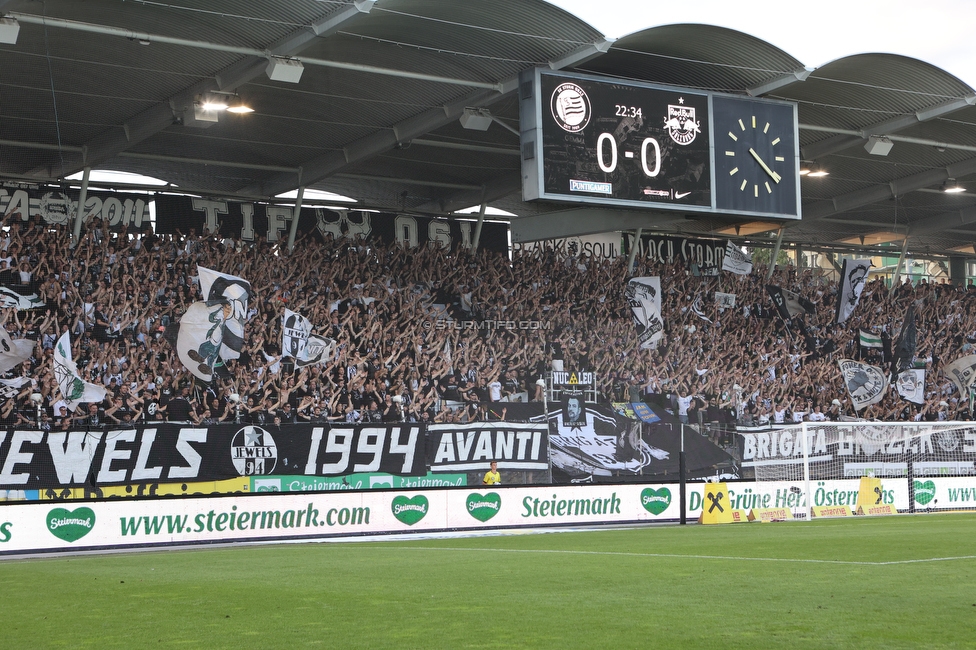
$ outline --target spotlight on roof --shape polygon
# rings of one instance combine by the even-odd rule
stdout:
[[[297,60],[273,56],[269,58],[269,64],[266,69],[266,74],[271,80],[292,83],[299,83],[304,69],[302,63]]]
[[[966,191],[966,188],[957,183],[955,179],[950,178],[942,184],[941,189],[944,193],[961,193]]]
[[[809,168],[808,177],[821,177],[829,175],[829,172],[822,167],[818,164],[814,164]]]
[[[459,120],[463,128],[471,130],[487,131],[492,122],[492,118],[486,109],[465,108]]]
[[[19,24],[14,18],[4,17],[0,19],[0,43],[5,44],[16,44],[18,37],[20,28]]]
[[[872,135],[864,146],[865,150],[872,155],[883,156],[887,156],[893,146],[892,140],[885,136]]]

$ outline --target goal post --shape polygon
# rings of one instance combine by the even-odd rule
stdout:
[[[882,480],[884,503],[893,505],[898,511],[976,509],[976,422],[883,423],[879,422],[805,422],[797,425],[747,429],[736,432],[736,454],[740,459],[739,479],[754,480],[758,490],[772,494],[777,507],[790,507],[796,517],[810,517],[813,506],[855,506],[852,498],[862,477],[876,478]]]

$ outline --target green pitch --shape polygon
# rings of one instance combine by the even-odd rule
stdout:
[[[306,544],[161,551],[114,555],[0,561],[3,619],[0,648],[293,648],[298,647],[447,648],[542,647],[567,648],[976,648],[976,513],[786,523],[644,528],[396,542]]]

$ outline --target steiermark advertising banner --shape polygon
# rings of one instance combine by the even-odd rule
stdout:
[[[70,503],[36,502],[9,502],[0,507],[0,555],[40,551],[57,552],[86,549],[176,545],[239,541],[276,540],[493,528],[510,528],[678,520],[680,497],[678,484],[616,485],[469,488],[422,490],[333,491],[315,494],[284,492],[181,499],[116,499]],[[802,483],[793,482],[727,483],[729,506],[736,510],[767,508],[802,508],[806,501]],[[917,480],[914,486],[915,508],[976,508],[976,477]],[[859,480],[847,479],[812,483],[812,506],[845,506],[856,502]],[[905,479],[882,479],[882,499],[899,510],[908,510],[908,485]],[[694,519],[702,512],[703,484],[688,485],[686,515]]]

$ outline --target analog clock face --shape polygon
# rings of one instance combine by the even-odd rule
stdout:
[[[719,210],[797,214],[797,168],[794,113],[791,106],[744,99],[714,97],[715,119],[714,144],[715,148],[716,202]]]

